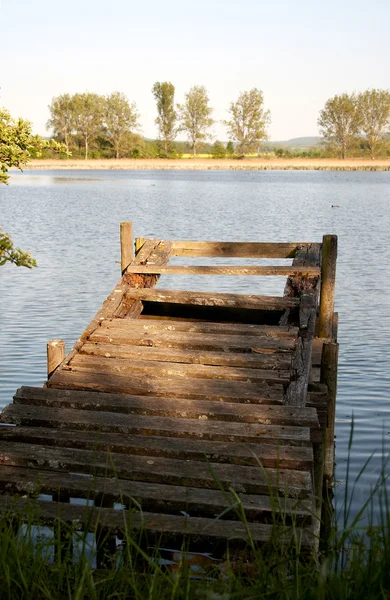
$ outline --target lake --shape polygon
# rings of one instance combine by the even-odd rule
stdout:
[[[0,408],[9,403],[20,385],[42,385],[46,376],[46,341],[52,338],[63,338],[69,350],[120,277],[119,221],[133,220],[135,235],[175,239],[258,241],[320,241],[326,232],[340,236],[337,270],[336,309],[339,313],[339,378],[336,427],[337,496],[343,495],[349,435],[353,416],[355,427],[350,476],[354,479],[369,456],[373,456],[360,481],[352,504],[355,512],[378,477],[390,440],[390,264],[388,251],[390,235],[390,172],[233,171],[27,171],[11,175],[10,187],[0,187],[0,223],[20,248],[29,249],[40,267],[31,271],[7,265],[0,268]],[[264,284],[253,278],[176,278],[175,288],[282,294],[284,279],[270,278]],[[170,277],[162,277],[160,287],[172,285]]]

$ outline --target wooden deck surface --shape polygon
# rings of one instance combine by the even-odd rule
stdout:
[[[184,245],[147,239],[128,270],[67,357],[49,379],[45,388],[22,387],[15,393],[14,400],[1,414],[1,422],[16,426],[0,428],[0,489],[0,511],[10,505],[12,494],[34,493],[34,504],[43,522],[52,523],[60,516],[65,520],[93,526],[99,510],[101,522],[119,533],[124,528],[124,515],[113,507],[118,502],[125,510],[125,523],[176,539],[185,533],[204,543],[248,538],[239,512],[244,509],[252,538],[259,543],[269,539],[276,513],[283,513],[287,524],[282,535],[293,535],[288,523],[294,520],[301,528],[303,547],[310,548],[316,546],[314,516],[316,512],[314,450],[326,425],[326,389],[318,383],[318,362],[321,350],[318,342],[312,352],[314,334],[310,324],[311,317],[300,297],[292,291],[302,281],[316,282],[319,275],[319,245],[313,245],[317,259],[308,261],[288,243],[268,252],[298,257],[286,273],[289,277],[286,295],[279,297],[233,294],[219,294],[153,289],[172,254],[187,254]],[[223,310],[223,320],[205,318],[202,310]],[[69,502],[70,497],[88,499],[92,507],[77,506]],[[36,493],[52,495],[56,502],[43,501]],[[250,244],[243,244],[234,250],[247,255]],[[22,498],[14,508],[24,511],[27,500]],[[218,246],[208,246],[208,253],[217,256]],[[194,245],[193,252],[205,252],[205,247]],[[194,318],[187,317],[189,308],[194,311]],[[305,248],[306,258],[314,250]],[[157,307],[163,303],[164,315]]]

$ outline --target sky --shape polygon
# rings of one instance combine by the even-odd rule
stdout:
[[[390,89],[390,31],[390,0],[380,0],[171,0],[0,0],[0,106],[6,107],[14,117],[21,117],[32,121],[35,133],[47,135],[48,106],[55,95],[88,91],[103,94],[120,91],[138,106],[143,136],[157,138],[155,102],[151,90],[155,81],[170,81],[175,85],[177,102],[183,102],[185,93],[194,85],[204,85],[208,91],[215,121],[214,139],[227,140],[226,130],[220,121],[227,118],[229,104],[237,99],[239,92],[257,88],[264,93],[264,106],[271,111],[271,124],[268,131],[270,140],[285,140],[297,137],[318,135],[317,118],[327,99],[337,94],[375,88]]]

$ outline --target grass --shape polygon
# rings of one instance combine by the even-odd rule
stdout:
[[[185,544],[176,554],[178,559],[173,568],[166,559],[167,555],[159,543],[150,545],[145,531],[124,527],[124,535],[114,557],[106,560],[103,569],[95,569],[96,549],[91,542],[92,536],[65,524],[54,532],[46,528],[36,527],[33,508],[27,512],[28,522],[21,526],[17,518],[4,514],[0,520],[0,600],[70,599],[196,600],[302,599],[313,600],[390,599],[390,508],[387,487],[388,458],[383,460],[381,473],[367,500],[356,514],[352,514],[352,503],[355,490],[368,464],[368,460],[352,484],[348,476],[353,436],[352,423],[346,481],[342,509],[338,520],[334,518],[326,548],[319,555],[309,556],[301,554],[297,527],[294,543],[286,545],[283,540],[283,521],[279,520],[271,540],[260,548],[249,538],[247,547],[238,552],[228,549],[223,564],[202,555],[194,561]],[[245,525],[245,516],[237,496],[235,506],[238,515]],[[203,566],[193,567],[201,561]],[[363,518],[368,525],[362,526]]]

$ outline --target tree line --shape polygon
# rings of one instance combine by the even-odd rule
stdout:
[[[130,102],[122,92],[114,92],[107,96],[89,93],[64,94],[54,98],[49,106],[50,116],[46,127],[53,131],[55,139],[64,143],[68,152],[83,149],[84,158],[89,158],[91,149],[98,147],[102,151],[117,158],[140,155],[142,150],[147,152],[148,140],[143,140],[140,134],[140,116],[135,103]],[[186,147],[175,139],[180,132],[186,134],[188,147],[194,156],[198,153],[200,145],[212,137],[211,129],[215,122],[207,90],[204,86],[194,86],[185,95],[183,103],[175,104],[175,86],[169,82],[156,82],[153,86],[152,91],[156,104],[157,117],[155,121],[158,129],[159,137],[153,148],[148,145],[152,155],[163,157],[174,156]],[[270,112],[264,108],[263,94],[258,88],[240,93],[236,101],[231,103],[228,109],[229,118],[223,122],[233,143],[224,151],[243,154],[257,150],[261,142],[267,138],[267,127],[270,121]],[[223,152],[221,147],[217,145],[216,151]]]
[[[389,142],[390,128],[390,90],[373,89],[358,93],[337,95],[327,100],[325,107],[321,110],[318,122],[321,133],[328,148],[336,151],[344,160],[350,150],[358,145],[362,150],[368,149],[373,160]]]

